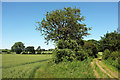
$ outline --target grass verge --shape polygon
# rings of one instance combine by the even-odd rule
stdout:
[[[89,58],[88,60],[80,61],[66,62],[62,62],[58,64],[52,64],[50,63],[43,66],[45,67],[42,67],[36,71],[38,73],[35,74],[35,78],[39,78],[37,77],[42,78],[95,78],[95,76],[93,70],[91,66],[91,62],[90,64],[91,60]],[[38,75],[39,73],[39,77]]]

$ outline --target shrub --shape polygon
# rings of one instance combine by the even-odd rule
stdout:
[[[93,57],[94,55],[92,50],[90,49],[86,49],[86,51],[88,54],[88,55]]]
[[[71,56],[73,53],[74,55],[74,51],[73,51],[70,49],[56,49],[53,51],[55,63],[56,63],[63,61],[67,61],[65,60],[69,61],[72,61],[73,60]]]
[[[31,54],[35,54],[34,46],[30,46],[26,47],[25,51]]]
[[[7,49],[3,49],[2,52],[9,54],[11,53],[11,51]]]
[[[97,58],[98,51],[96,45],[92,42],[90,40],[89,42],[85,42],[84,47],[85,49],[90,49],[87,51],[90,54],[90,56],[93,56]],[[92,51],[92,54],[91,54],[91,51]],[[88,51],[90,51],[90,53]],[[91,51],[90,50],[91,50]]]
[[[107,60],[109,57],[111,53],[110,53],[109,49],[106,49],[103,53],[103,57],[101,57],[105,60]]]
[[[112,65],[120,69],[120,64],[118,62],[118,57],[117,59],[113,61]]]
[[[76,59],[82,61],[88,58],[88,55],[85,50],[81,49],[83,50],[77,51],[75,55],[76,55]]]
[[[62,61],[70,61],[77,60],[82,61],[88,58],[88,55],[86,51],[82,49],[78,51],[76,51],[69,49],[56,49],[53,51],[54,57],[54,58],[55,63],[58,63]]]
[[[113,51],[115,52],[112,52],[110,56],[112,59],[113,60],[114,60],[119,57],[119,52],[117,51]]]
[[[63,61],[69,61],[78,60],[82,61],[88,58],[88,56],[90,56],[94,57],[92,56],[97,57],[95,56],[97,52],[96,51],[96,47],[95,47],[92,45],[88,46],[85,48],[82,47],[82,44],[81,46],[79,42],[79,46],[77,42],[78,41],[72,40],[64,40],[66,41],[62,40],[59,40],[57,44],[57,46],[55,50],[53,51],[54,57],[55,64],[56,63]],[[90,48],[87,48],[88,47]]]
[[[108,32],[103,36],[105,37],[101,37],[100,44],[103,49],[103,50],[108,49],[112,52],[120,49],[120,34],[116,31],[112,32],[109,33]]]

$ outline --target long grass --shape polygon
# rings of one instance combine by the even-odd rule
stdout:
[[[32,78],[34,74],[35,70],[43,64],[43,62],[47,61],[50,57],[51,59],[51,56],[49,55],[13,55],[9,54],[9,56],[7,53],[6,55],[2,55],[2,66],[3,64],[2,69],[2,78]]]
[[[79,61],[67,62],[62,62],[58,64],[50,64],[52,63],[46,64],[46,67],[42,68],[38,68],[40,69],[36,72],[35,77],[38,78],[95,78],[95,76],[92,68],[91,67],[91,63],[90,65],[91,60],[87,60],[83,61]],[[47,70],[46,68],[47,66]]]
[[[106,67],[107,65],[107,69],[108,68],[113,72],[117,74],[118,74],[119,79],[120,77],[120,70],[117,68],[109,64],[109,61],[105,60],[102,60],[102,62]]]

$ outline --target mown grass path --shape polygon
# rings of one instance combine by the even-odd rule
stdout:
[[[105,70],[104,70],[102,66],[98,64],[98,60],[96,58],[96,63],[97,65],[101,70],[103,72],[109,76],[110,78],[114,78]]]
[[[96,78],[100,78],[100,77],[98,73],[95,69],[94,63],[94,59],[92,63],[91,61],[91,65],[93,69],[94,73],[96,77]]]
[[[106,71],[108,71],[114,78],[118,78],[118,72],[116,72],[116,73],[112,71],[100,61],[97,60],[97,61],[101,66],[102,67],[106,69]],[[102,59],[102,57],[98,58],[101,59]]]
[[[41,67],[42,66],[47,63],[48,60],[43,60],[45,61],[42,61],[39,65],[35,67],[31,73],[32,74],[28,77],[31,78],[37,78],[35,76],[37,75],[35,74],[39,72],[37,72]],[[40,72],[39,74],[41,74]]]
[[[103,73],[107,75],[108,77],[107,78],[111,78],[113,80],[119,79],[118,78],[118,73],[116,73],[112,71],[106,66],[101,62],[102,57],[98,58],[93,59],[92,63],[91,61],[91,64],[93,68],[94,73],[97,79],[98,78],[106,78],[106,77],[103,76],[101,77],[99,72],[98,71],[95,67],[98,66],[96,67],[100,67],[99,68],[102,72]],[[96,63],[96,66],[95,65]],[[117,79],[115,79],[115,78],[116,78]]]

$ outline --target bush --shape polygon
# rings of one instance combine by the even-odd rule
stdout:
[[[93,57],[94,55],[92,50],[90,49],[86,49],[86,51],[88,54],[88,55]]]
[[[88,58],[88,55],[85,50],[81,49],[83,50],[77,51],[75,55],[76,55],[76,59],[82,61]]]
[[[58,63],[62,61],[70,61],[77,60],[82,61],[88,58],[88,55],[86,51],[82,49],[78,51],[76,51],[69,49],[56,49],[53,51],[54,57],[54,58],[55,63]]]
[[[26,47],[25,51],[31,54],[35,54],[34,46],[30,46]]]
[[[120,69],[120,64],[118,62],[118,57],[117,59],[113,61],[112,65]]]
[[[115,51],[111,53],[110,58],[112,58],[112,60],[116,60],[114,59],[119,58],[119,52],[117,51]]]
[[[110,49],[106,49],[103,53],[103,55],[102,59],[107,60],[109,57],[111,53],[109,50]]]
[[[105,37],[101,37],[100,44],[103,49],[103,50],[108,49],[112,52],[115,51],[119,50],[120,48],[120,34],[116,31],[109,33],[108,32],[103,36]]]
[[[98,51],[96,45],[92,42],[90,40],[89,42],[85,42],[84,47],[85,49],[90,49],[86,51],[89,53],[89,56],[93,56],[97,58]],[[89,52],[89,51],[91,51]],[[92,53],[91,53],[92,52]]]
[[[75,52],[70,49],[56,49],[53,51],[54,57],[55,64],[56,63],[63,61],[67,61],[65,60],[69,61],[72,61],[73,60],[72,55],[73,54],[75,54],[73,53]]]
[[[55,50],[53,51],[54,57],[55,64],[56,63],[63,61],[70,61],[77,60],[82,61],[88,58],[88,56],[94,57],[98,56],[96,55],[97,53],[97,49],[93,43],[86,43],[84,47],[84,48],[82,47],[84,46],[80,45],[84,43],[79,43],[78,45],[77,41],[73,40],[64,40],[66,41],[62,40],[59,40],[57,44],[57,46]]]
[[[7,49],[4,49],[1,51],[7,54],[10,54],[11,52],[11,51]]]

